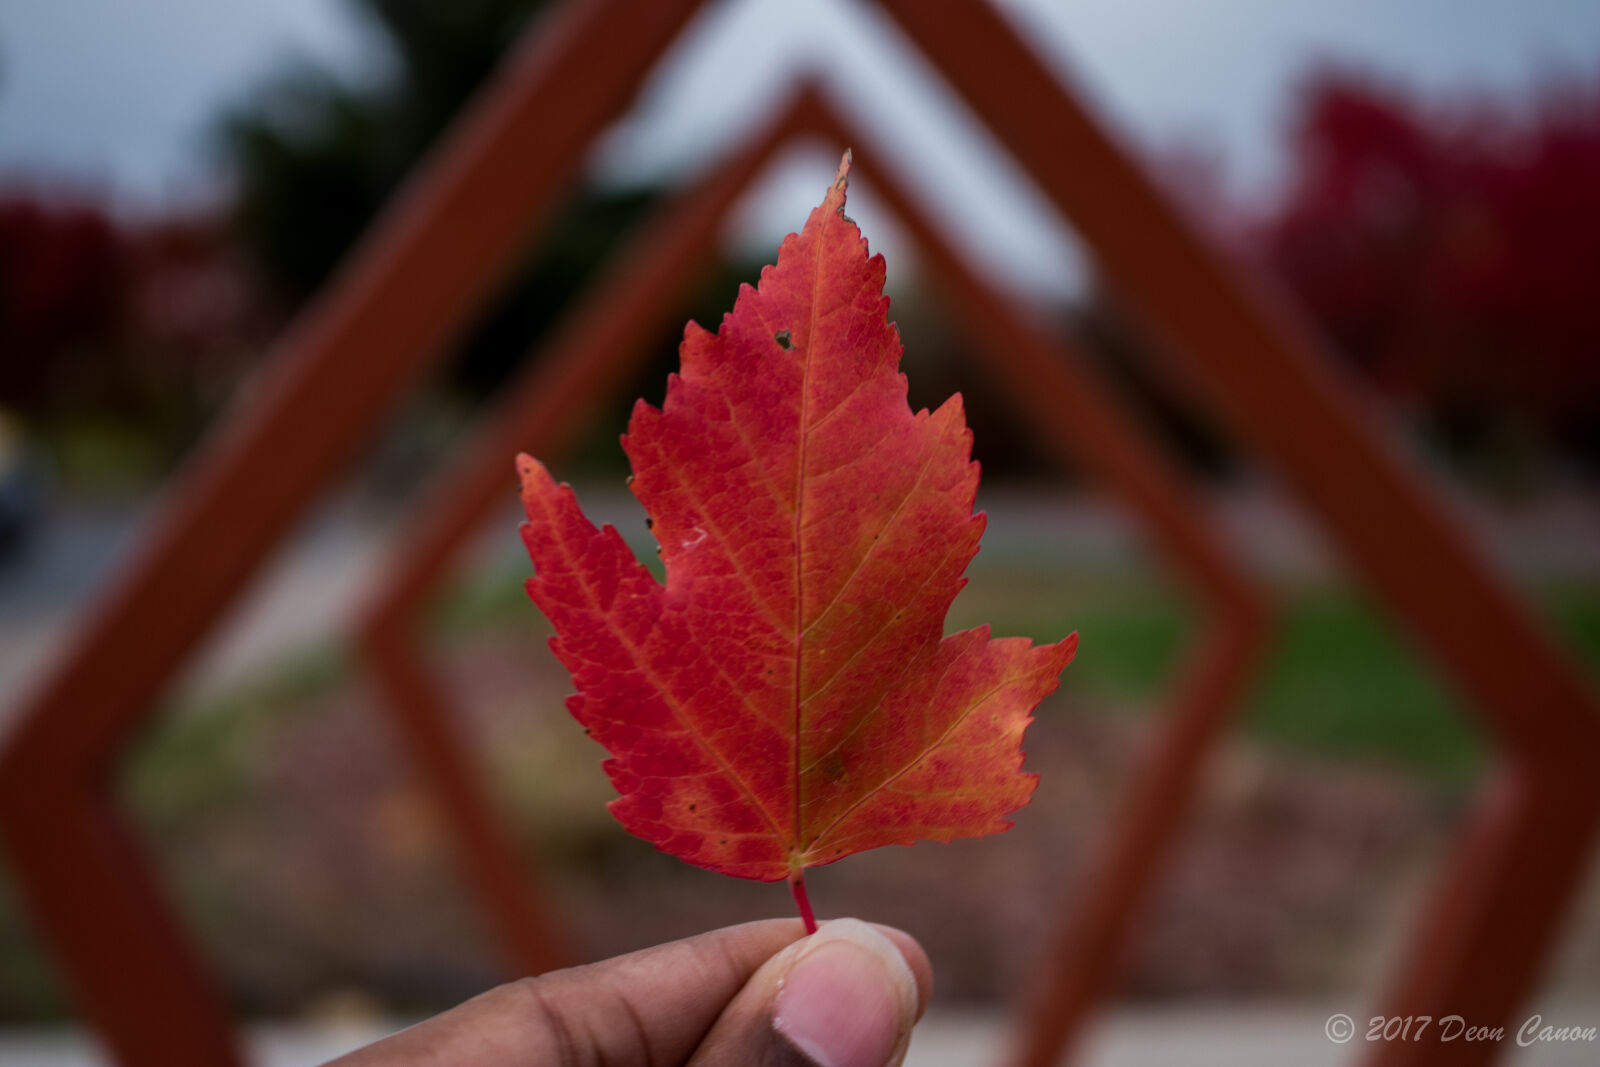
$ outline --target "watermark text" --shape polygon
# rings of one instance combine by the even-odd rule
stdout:
[[[1541,1014],[1532,1015],[1513,1031],[1503,1026],[1476,1025],[1458,1013],[1436,1017],[1425,1015],[1403,1016],[1373,1016],[1368,1020],[1363,1037],[1368,1042],[1500,1043],[1511,1037],[1519,1047],[1556,1043],[1594,1043],[1600,1040],[1600,1026],[1547,1022]],[[1339,1044],[1347,1043],[1359,1035],[1357,1024],[1351,1016],[1337,1012],[1325,1022],[1325,1034],[1330,1041]]]

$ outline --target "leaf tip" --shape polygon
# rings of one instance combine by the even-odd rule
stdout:
[[[1079,643],[1079,633],[1075,631],[1057,643],[1056,648],[1062,657],[1062,669],[1075,658]]]
[[[534,493],[550,488],[554,482],[546,467],[537,459],[525,453],[518,453],[515,462],[519,480],[520,492],[526,504]]]

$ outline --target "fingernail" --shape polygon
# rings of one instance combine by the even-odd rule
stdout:
[[[915,980],[903,956],[888,938],[859,920],[841,919],[822,925],[785,976],[775,1002],[773,1025],[777,1034],[819,1067],[880,1067],[898,1060],[908,1042],[917,1002]]]

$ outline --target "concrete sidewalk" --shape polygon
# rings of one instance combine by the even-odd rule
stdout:
[[[1363,1021],[1348,1044],[1335,1044],[1324,1032],[1330,1016],[1340,1012],[1366,1017],[1349,1005],[1296,1006],[1145,1009],[1116,1010],[1105,1017],[1076,1063],[1078,1067],[1327,1067],[1358,1062],[1370,1053]],[[907,1067],[970,1067],[1000,1063],[1009,1031],[1006,1020],[994,1014],[933,1013],[917,1028]],[[253,1063],[262,1067],[311,1067],[382,1036],[394,1027],[353,1027],[331,1028],[278,1024],[250,1028],[246,1039]],[[0,1031],[0,1063],[8,1067],[113,1067],[109,1058],[82,1032]],[[1503,1067],[1588,1067],[1600,1061],[1600,1040],[1534,1044],[1520,1049],[1513,1029],[1501,1042]],[[1600,1026],[1600,1005],[1547,1010],[1544,1021],[1551,1025]]]

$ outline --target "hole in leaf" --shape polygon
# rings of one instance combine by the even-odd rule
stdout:
[[[787,330],[782,330],[775,333],[775,341],[783,350],[789,350],[793,348],[791,337],[791,332]]]

